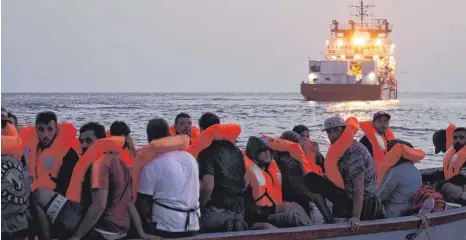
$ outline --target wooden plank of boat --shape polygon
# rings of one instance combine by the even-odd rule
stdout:
[[[466,207],[462,207],[445,211],[443,212],[426,214],[424,220],[418,216],[413,216],[361,222],[360,228],[358,232],[354,232],[350,231],[348,225],[343,223],[282,229],[249,231],[228,233],[201,234],[188,239],[207,239],[218,240],[249,239],[258,240],[293,239],[342,239],[346,240],[355,239],[406,239],[421,229],[419,233],[414,239],[440,239],[444,240],[455,239],[466,239]],[[426,228],[422,228],[422,223],[427,224]]]

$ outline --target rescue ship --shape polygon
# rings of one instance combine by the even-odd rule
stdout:
[[[365,101],[397,99],[398,86],[395,76],[395,46],[391,40],[392,26],[387,19],[364,19],[369,15],[367,9],[376,6],[372,5],[366,5],[361,0],[360,5],[348,6],[357,9],[355,16],[359,17],[358,21],[351,20],[345,24],[333,19],[330,29],[330,37],[326,42],[325,60],[309,60],[309,69],[308,82],[301,82],[301,93],[306,101]]]

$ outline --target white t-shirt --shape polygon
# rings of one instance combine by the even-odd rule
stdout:
[[[199,208],[199,193],[200,189],[199,178],[199,170],[197,162],[192,155],[184,151],[173,151],[159,155],[143,168],[140,173],[140,179],[138,191],[139,193],[153,196],[153,199],[162,204],[173,208],[186,210]],[[152,210],[152,222],[157,223],[156,228],[160,230],[172,232],[186,232],[185,226],[188,213],[171,210],[158,205],[154,203]],[[200,209],[195,212],[190,213],[190,221],[188,227],[188,231],[199,231],[199,225]]]

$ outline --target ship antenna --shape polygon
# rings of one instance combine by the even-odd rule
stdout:
[[[351,13],[350,11],[350,15],[358,17],[360,17],[360,25],[361,31],[364,27],[364,17],[367,17],[371,15],[371,13],[366,10],[369,8],[375,7],[375,5],[373,4],[364,5],[364,1],[360,0],[360,5],[349,5],[350,8],[355,8],[357,9],[357,13]]]

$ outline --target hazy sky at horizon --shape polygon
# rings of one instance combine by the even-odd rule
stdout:
[[[236,92],[299,92],[299,84],[308,77],[308,57],[321,60],[320,52],[324,50],[330,24],[333,18],[345,23],[350,19],[348,5],[359,2],[352,0],[185,0],[108,0],[54,1],[48,0],[34,1],[2,0],[2,92]],[[393,39],[396,45],[398,78],[401,91],[444,92],[466,92],[466,72],[464,60],[466,56],[466,21],[464,17],[465,0],[445,0],[440,2],[431,0],[370,0],[365,2],[378,5],[372,11],[377,19],[387,17],[394,26]]]

